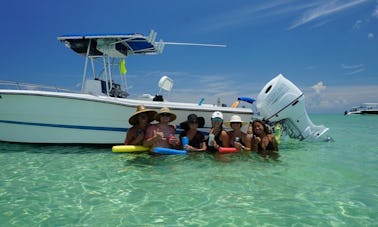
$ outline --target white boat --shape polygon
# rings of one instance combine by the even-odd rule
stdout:
[[[238,107],[241,100],[252,104],[255,100],[248,97],[239,97],[231,107],[211,104],[205,104],[202,99],[197,103],[187,103],[166,101],[161,95],[152,96],[148,99],[130,99],[127,91],[124,61],[126,57],[139,54],[144,55],[162,53],[165,43],[161,41],[156,42],[156,32],[152,31],[148,37],[138,34],[112,35],[74,35],[58,37],[58,40],[77,53],[85,57],[85,60],[81,91],[75,92],[57,88],[37,85],[12,82],[0,81],[1,87],[7,87],[0,90],[0,141],[26,143],[61,144],[122,144],[129,126],[128,119],[135,112],[138,104],[157,111],[163,107],[168,107],[177,115],[177,119],[172,123],[177,125],[186,120],[189,113],[194,113],[206,119],[203,131],[207,132],[211,125],[210,121],[211,115],[214,111],[221,111],[226,119],[237,113],[244,121],[248,122],[254,118],[252,108],[242,108]],[[303,93],[293,84],[281,75],[269,81],[262,90],[256,100],[256,106],[264,119],[273,123],[282,123],[283,131],[292,138],[304,139],[317,138],[326,132],[329,128],[314,125],[309,118],[305,109]],[[163,75],[158,84],[161,90],[171,91],[173,84],[173,79]],[[120,75],[119,83],[115,82],[114,73],[119,67]],[[198,44],[178,43],[188,45],[199,45],[220,46],[211,44]]]
[[[85,57],[84,71],[82,81],[82,87],[80,92],[75,92],[49,87],[48,88],[35,85],[10,82],[1,82],[4,89],[0,89],[0,141],[27,143],[60,144],[120,144],[124,142],[125,134],[129,127],[128,119],[136,110],[137,105],[142,104],[151,109],[158,110],[162,107],[169,107],[178,117],[173,123],[177,125],[186,120],[188,114],[194,113],[205,118],[205,129],[210,127],[210,116],[215,111],[222,111],[225,119],[229,119],[231,115],[236,114],[240,115],[243,121],[250,121],[253,115],[252,108],[227,107],[199,102],[189,103],[162,101],[162,97],[158,96],[153,100],[139,99],[128,99],[125,74],[119,73],[121,78],[117,84],[113,73],[120,67],[120,71],[124,71],[123,65],[125,57],[139,54],[143,55],[163,53],[164,42],[160,41],[156,42],[156,32],[152,31],[148,37],[140,34],[110,35],[74,35],[58,37],[58,40],[77,53]],[[168,91],[172,90],[173,82],[171,78],[164,76],[159,82],[159,87]]]
[[[359,114],[378,114],[378,103],[364,103],[360,105],[361,106],[351,108],[349,111],[345,111],[344,114],[344,115]]]

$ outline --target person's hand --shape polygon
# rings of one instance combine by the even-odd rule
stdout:
[[[219,146],[215,140],[214,139],[211,143],[211,144],[215,149],[219,149],[220,146]]]
[[[240,142],[236,142],[235,140],[234,145],[234,147],[238,149],[242,149],[242,144]]]
[[[188,151],[192,151],[193,149],[193,147],[189,145],[185,145],[184,148],[184,150]]]
[[[178,145],[178,139],[173,135],[171,135],[168,140],[168,143],[171,145]]]
[[[166,140],[165,136],[164,138],[164,133],[159,131],[154,131],[154,135],[156,140],[160,141],[161,140]]]
[[[257,144],[261,142],[261,138],[256,136],[257,135],[253,135],[253,140],[255,144]]]

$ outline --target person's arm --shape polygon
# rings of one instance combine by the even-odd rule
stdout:
[[[196,151],[206,151],[207,149],[206,141],[203,141],[201,144],[201,148]]]
[[[243,149],[241,150],[247,151],[251,151],[251,140],[248,136],[247,134],[243,134],[242,141],[244,142],[245,146],[240,147]]]
[[[130,134],[131,129],[129,129],[126,134],[124,142],[125,145],[127,145],[131,142],[129,142],[131,139],[131,132]]]
[[[172,147],[170,148],[177,149],[181,149],[181,143],[180,141],[182,140],[178,140],[176,136],[175,135],[175,131],[176,133],[175,127],[174,125],[170,125],[171,128],[170,133],[171,136],[168,139],[167,137],[168,141],[168,144]]]
[[[133,137],[135,137],[135,127],[131,127],[127,132],[126,137],[124,143],[126,145],[131,145],[131,141],[133,140]]]
[[[199,148],[190,146],[188,144],[189,150],[190,151],[199,152],[206,151],[207,149],[207,147],[205,137],[202,133],[198,132],[196,132],[201,134],[199,135],[198,133],[196,136],[198,139],[199,137],[201,141],[200,146]]]
[[[257,152],[258,150],[258,145],[260,142],[261,141],[260,137],[255,136],[254,134],[251,140],[251,151],[253,151]]]
[[[143,144],[144,135],[144,131],[140,129],[135,129],[137,128],[133,127],[128,131],[125,141],[125,145],[136,145]]]
[[[161,133],[157,133],[156,130],[156,126],[152,125],[147,128],[146,133],[145,139],[143,143],[143,145],[149,147],[153,146],[154,143],[162,138],[162,137]]]
[[[230,139],[228,134],[227,131],[223,130],[222,129],[221,136],[222,146],[225,147],[230,147]]]

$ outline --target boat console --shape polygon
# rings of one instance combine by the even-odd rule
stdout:
[[[120,84],[110,81],[107,84],[105,80],[97,79],[86,79],[84,85],[83,89],[83,93],[88,94],[100,96],[103,95],[113,97],[122,98],[126,98],[130,95],[127,92],[122,90]]]

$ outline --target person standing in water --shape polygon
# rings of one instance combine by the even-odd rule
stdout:
[[[230,145],[229,137],[227,131],[224,130],[222,124],[223,126],[223,115],[220,111],[215,111],[212,115],[211,119],[212,127],[209,132],[208,144],[208,148],[207,150],[211,152],[216,152],[221,147],[229,147]]]
[[[148,127],[146,131],[146,136],[143,145],[146,146],[151,147],[151,152],[154,147],[158,147],[178,149],[181,146],[178,140],[175,136],[175,126],[168,124],[176,119],[176,115],[170,111],[169,107],[164,107],[155,115],[155,119],[160,123],[156,124],[153,124]]]
[[[246,133],[241,130],[242,127],[248,123],[243,121],[239,115],[232,115],[229,122],[225,122],[225,126],[232,128],[232,130],[228,131],[228,133],[230,140],[231,146],[241,150],[250,151],[251,143],[251,139],[248,138]]]
[[[264,156],[278,154],[278,144],[276,140],[274,135],[272,133],[271,134],[269,129],[263,121],[259,120],[254,120],[252,123],[253,131],[253,135],[251,141],[251,150],[256,152]]]
[[[206,145],[205,136],[197,129],[203,127],[205,122],[203,117],[199,117],[195,114],[190,114],[185,122],[181,123],[180,125],[184,130],[180,135],[180,140],[181,142],[183,137],[187,137],[189,142],[188,141],[188,145],[183,146],[182,149],[189,151],[194,151],[198,152],[202,151],[206,151],[207,147]]]
[[[153,110],[147,109],[142,105],[138,105],[137,108],[136,112],[129,118],[129,124],[133,126],[127,131],[127,133],[124,142],[125,145],[142,145],[145,137],[145,133],[147,128],[154,119],[154,117],[157,112]]]

